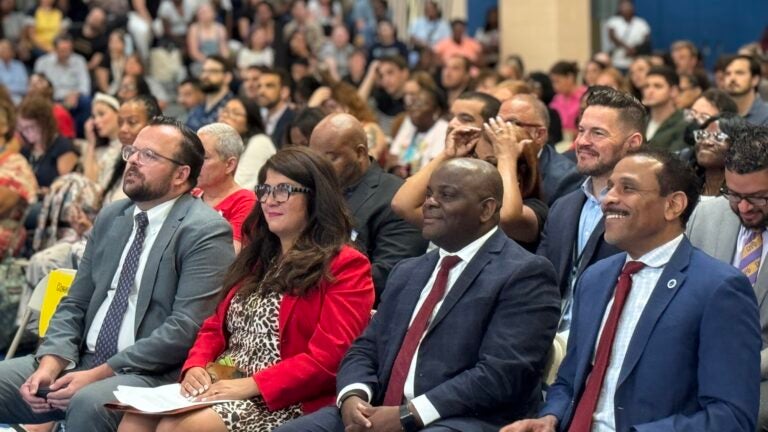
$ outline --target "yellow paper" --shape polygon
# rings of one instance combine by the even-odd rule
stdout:
[[[43,337],[48,327],[50,321],[61,299],[67,294],[76,274],[76,270],[64,269],[57,269],[50,273],[49,278],[42,305],[40,314],[39,327],[39,336]]]

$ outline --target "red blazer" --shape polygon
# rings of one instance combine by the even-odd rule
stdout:
[[[304,412],[309,413],[335,402],[335,378],[341,360],[354,339],[361,334],[368,322],[375,295],[371,275],[370,263],[364,255],[350,246],[344,246],[331,263],[330,272],[335,280],[331,283],[324,281],[304,297],[284,295],[279,308],[279,321],[280,361],[272,366],[256,372],[253,377],[269,410],[281,409],[300,402]],[[226,312],[238,288],[236,285],[218,306],[215,313],[203,323],[182,370],[182,375],[191,367],[204,367],[209,362],[214,361],[226,349],[228,336],[225,329]]]

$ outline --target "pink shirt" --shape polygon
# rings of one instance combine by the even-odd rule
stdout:
[[[465,57],[475,64],[482,53],[482,45],[474,39],[464,36],[460,44],[457,44],[452,37],[445,38],[436,44],[433,49],[436,54],[442,59],[443,63],[446,63],[449,58],[453,56],[458,55]]]
[[[569,95],[556,94],[550,103],[550,107],[556,111],[557,111],[560,116],[563,127],[566,130],[576,130],[576,120],[578,116],[580,108],[580,99],[588,88],[581,86]]]

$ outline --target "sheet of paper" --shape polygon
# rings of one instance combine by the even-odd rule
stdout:
[[[187,399],[180,394],[180,384],[176,383],[153,388],[124,386],[118,386],[116,391],[113,392],[116,398],[120,403],[131,406],[139,410],[149,413],[159,413],[187,407],[202,405],[212,405],[214,402],[193,402]],[[233,401],[231,400],[222,400],[214,403]]]

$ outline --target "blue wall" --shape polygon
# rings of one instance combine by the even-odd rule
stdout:
[[[648,21],[652,30],[652,38],[654,49],[667,50],[672,42],[681,39],[691,40],[702,50],[707,66],[711,67],[719,55],[736,52],[741,45],[758,40],[768,23],[768,0],[635,0],[637,14]]]
[[[474,36],[476,29],[485,26],[485,17],[488,10],[492,7],[498,5],[498,0],[467,0],[467,22],[468,34]]]

